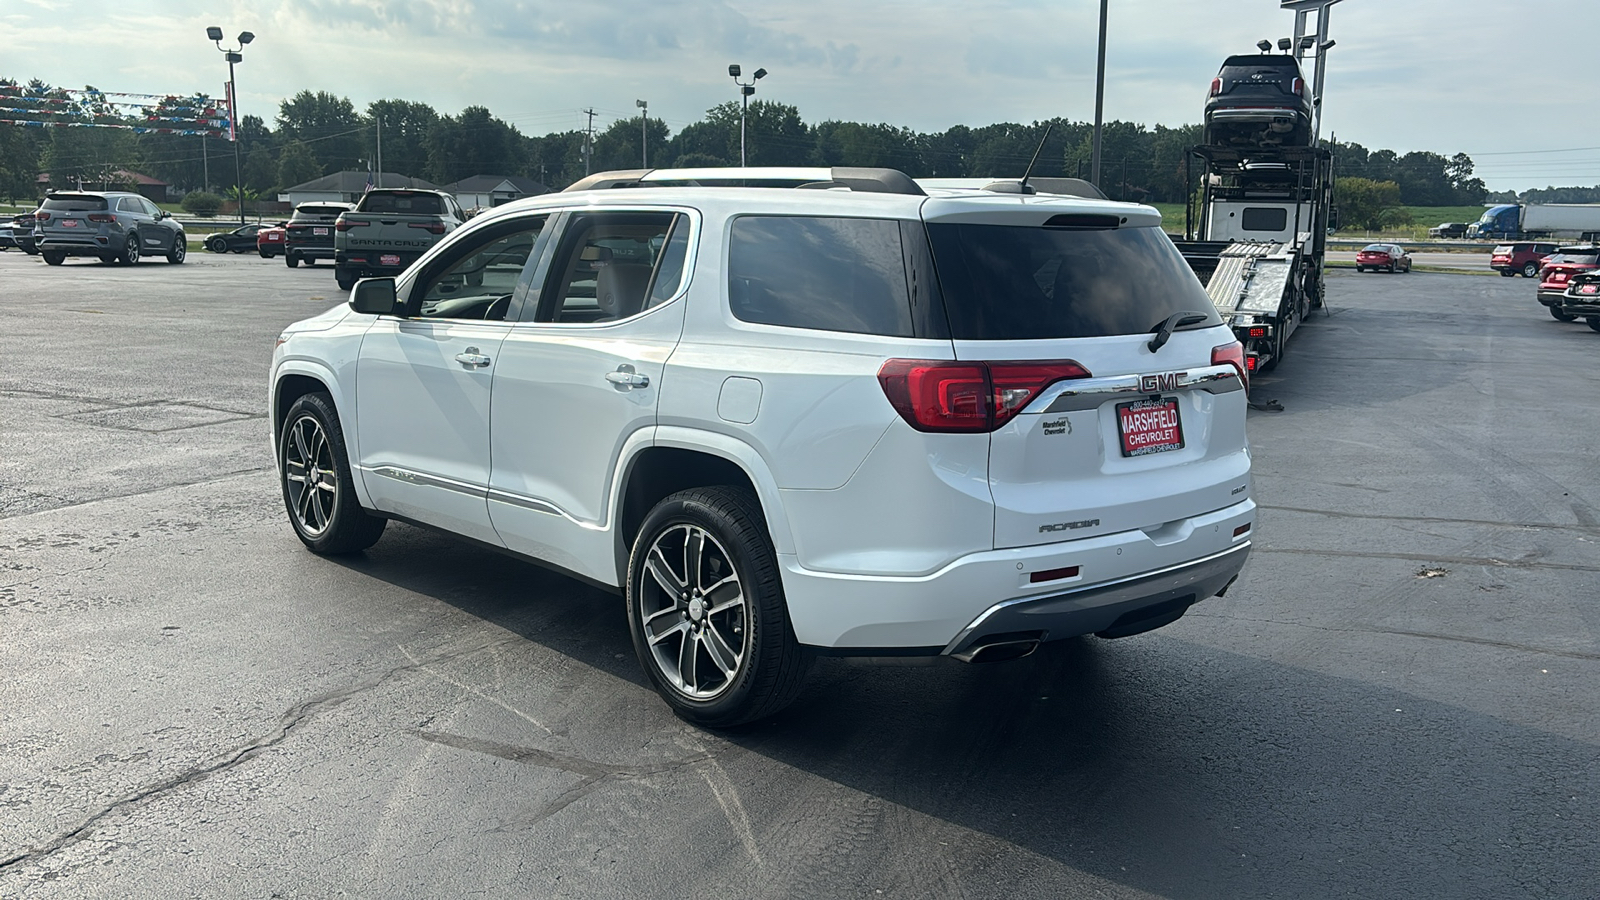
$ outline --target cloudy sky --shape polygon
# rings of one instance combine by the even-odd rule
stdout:
[[[238,74],[242,112],[273,120],[280,100],[306,88],[347,96],[360,108],[381,97],[427,102],[444,113],[482,104],[529,135],[582,128],[584,107],[597,110],[597,128],[636,114],[639,98],[675,132],[738,93],[725,69],[730,62],[770,70],[756,97],[794,104],[808,123],[832,119],[888,123],[922,130],[1050,117],[1092,121],[1098,3],[1093,0],[767,0],[392,0],[4,0],[0,5],[0,76],[134,93],[220,93],[227,66],[204,34],[207,25],[256,34]],[[1560,35],[1581,36],[1585,48],[1600,34],[1600,1],[1522,4],[1496,0],[1345,0],[1332,9],[1324,132],[1374,148],[1469,153],[1492,190],[1600,183],[1600,118],[1595,115],[1593,51],[1561,46]],[[1199,121],[1204,91],[1223,56],[1292,33],[1293,17],[1274,0],[1110,0],[1105,117],[1155,125]]]

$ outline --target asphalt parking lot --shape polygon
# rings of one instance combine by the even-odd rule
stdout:
[[[707,733],[678,721],[643,682],[616,598],[541,569],[398,524],[368,554],[340,561],[309,555],[289,531],[273,474],[264,413],[267,363],[280,326],[337,302],[331,270],[195,251],[186,266],[66,264],[0,252],[0,768],[0,897],[995,897],[1599,897],[1600,883],[1600,485],[1595,476],[1599,333],[1549,318],[1526,280],[1425,273],[1396,277],[1331,273],[1329,309],[1295,335],[1282,365],[1252,388],[1284,409],[1250,417],[1260,515],[1254,556],[1234,589],[1157,632],[1118,641],[1073,640],[1012,664],[887,667],[823,660],[800,699],[777,719],[735,733]]]

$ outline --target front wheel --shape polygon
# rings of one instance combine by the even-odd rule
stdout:
[[[1573,321],[1578,317],[1561,312],[1559,307],[1553,306],[1546,307],[1553,318],[1559,321],[1566,322]]]
[[[216,253],[224,253],[227,249],[225,240],[222,237],[218,236],[207,240],[205,246],[208,251]]]
[[[282,492],[290,520],[299,539],[315,553],[330,555],[353,553],[370,547],[380,538],[387,521],[362,509],[351,485],[352,477],[339,419],[330,396],[319,392],[303,395],[290,408],[279,437],[279,463]]]
[[[166,255],[166,261],[170,264],[181,264],[185,261],[187,253],[187,241],[186,237],[180,236],[173,240],[172,247]]]
[[[1521,268],[1521,273],[1524,277],[1529,278],[1536,277],[1539,271],[1539,267],[1537,263],[1532,262],[1528,262]]]
[[[793,635],[776,561],[760,505],[748,491],[720,486],[686,490],[665,498],[650,511],[633,543],[626,586],[627,617],[637,657],[655,688],[679,716],[704,727],[729,727],[772,715],[790,703],[799,691],[810,660]]]

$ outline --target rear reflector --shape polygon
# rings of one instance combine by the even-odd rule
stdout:
[[[1220,77],[1212,79],[1209,91],[1209,96],[1216,96],[1220,94],[1222,82]]]
[[[1303,96],[1304,90],[1304,84],[1302,78],[1294,78],[1293,80],[1291,89],[1294,94]]]
[[[1075,361],[985,362],[891,359],[882,364],[877,378],[892,406],[914,429],[925,432],[983,433],[998,430],[1048,386],[1062,380],[1090,377],[1089,371]]]
[[[1257,367],[1257,357],[1254,355],[1250,355],[1246,361],[1247,370],[1250,372],[1254,372]]]
[[[1263,326],[1253,326],[1248,329],[1248,336],[1251,338],[1264,338],[1267,334],[1267,329]]]
[[[1233,531],[1233,537],[1238,537],[1250,531],[1251,529],[1251,523],[1246,523],[1237,527]]]
[[[1039,583],[1075,577],[1080,573],[1080,567],[1076,566],[1034,572],[1030,574],[1030,583]]]

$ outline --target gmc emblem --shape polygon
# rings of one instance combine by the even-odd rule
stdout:
[[[1176,390],[1180,380],[1188,372],[1171,372],[1146,375],[1141,375],[1139,381],[1139,392],[1150,394]]]

